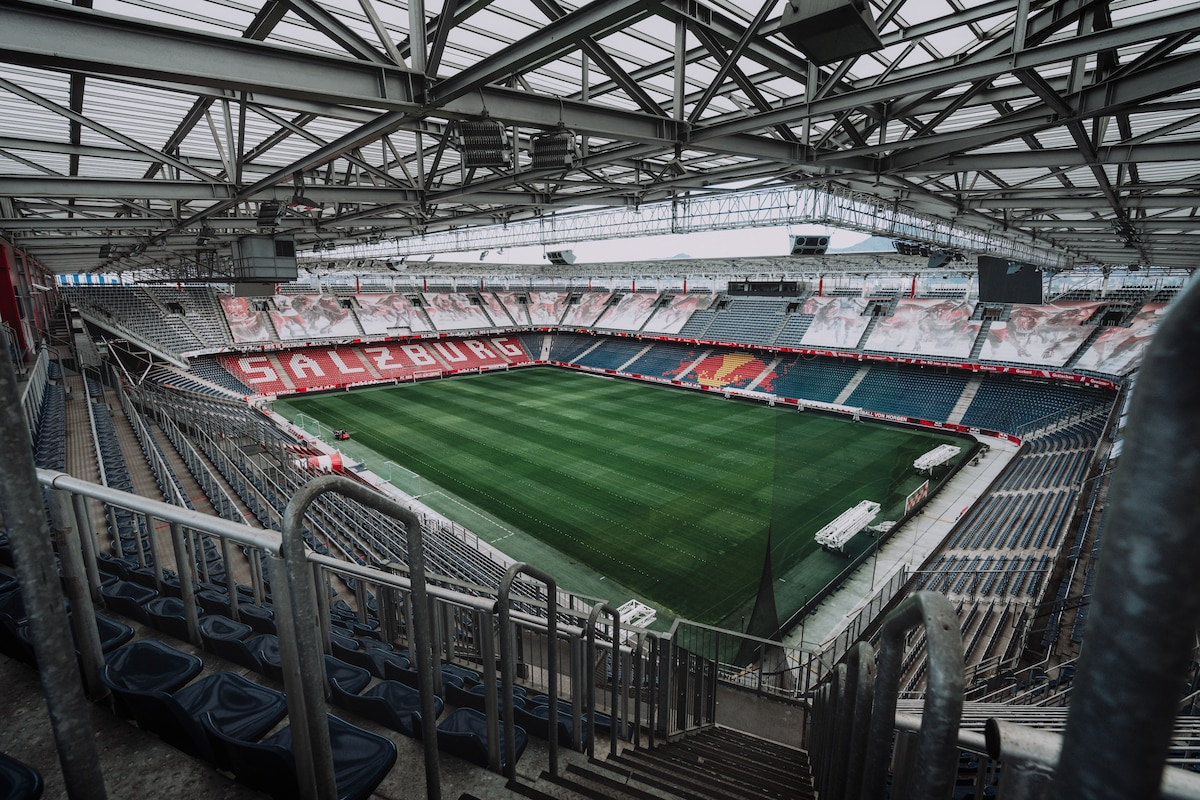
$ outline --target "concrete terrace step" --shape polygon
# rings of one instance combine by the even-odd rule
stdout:
[[[792,772],[780,772],[762,758],[740,758],[726,752],[696,752],[686,740],[650,750],[642,749],[624,751],[614,761],[635,771],[637,779],[664,788],[681,788],[691,796],[706,798],[779,798],[783,800],[812,797],[811,782],[806,768]],[[653,775],[656,783],[652,783],[648,775]]]

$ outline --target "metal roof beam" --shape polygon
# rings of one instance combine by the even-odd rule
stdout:
[[[786,104],[771,112],[697,128],[694,137],[695,142],[708,137],[758,129],[794,119],[803,114],[819,118],[831,118],[843,111],[860,110],[864,107],[910,95],[916,95],[1008,74],[1018,69],[1033,68],[1066,61],[1101,50],[1134,45],[1171,36],[1182,28],[1200,27],[1200,8],[1191,8],[1178,12],[1141,20],[1116,28],[1073,37],[1026,49],[1020,53],[995,57],[976,62],[957,62],[950,59],[917,68],[905,74],[895,73],[892,79],[883,84],[856,89],[808,103],[801,99]],[[1088,105],[1075,103],[1082,115],[1090,111]],[[1193,74],[1193,84],[1200,75]]]
[[[647,15],[656,2],[652,0],[607,0],[588,4],[542,27],[540,31],[509,46],[450,77],[430,86],[430,98],[435,104],[440,105],[506,76],[535,68],[579,47],[579,42],[586,37],[600,36]]]
[[[943,158],[926,161],[919,165],[905,165],[890,167],[889,174],[936,174],[940,172],[954,172],[986,170],[999,171],[1013,169],[1082,167],[1087,165],[1086,159],[1074,148],[1055,148],[1026,152],[971,154],[947,154]],[[1097,151],[1099,160],[1103,163],[1115,164],[1124,163],[1185,162],[1200,160],[1200,142],[1172,141],[1137,144],[1120,144],[1100,147]]]
[[[666,112],[654,101],[596,41],[593,36],[585,36],[580,41],[582,50],[595,61],[600,68],[618,86],[646,113],[659,116],[666,116]],[[556,20],[566,16],[568,12],[555,0],[531,0],[549,20]]]
[[[246,40],[163,26],[54,3],[38,4],[0,4],[0,60],[44,68],[98,73],[103,75],[173,81],[186,86],[204,86],[252,93],[262,91],[280,96],[334,103],[363,104],[373,108],[412,109],[423,93],[424,77],[398,66],[374,64]]]
[[[1081,120],[1133,110],[1136,104],[1169,94],[1182,92],[1200,84],[1200,52],[1176,57],[1135,74],[1112,81],[1093,85],[1066,100],[1075,113],[1073,119]],[[984,125],[967,132],[958,149],[963,151],[980,148],[1013,138],[1009,131],[1015,124],[1028,123],[1028,134],[1065,124],[1068,120],[1055,116],[1054,111],[1043,103],[1010,114],[1002,121],[1003,133],[993,131],[991,125]],[[896,153],[885,166],[889,170],[900,170],[920,164],[925,166],[947,156],[945,145],[920,145]]]
[[[395,64],[392,60],[379,51],[356,32],[349,28],[339,19],[313,0],[283,0],[290,9],[309,23],[314,29],[323,34],[351,55],[362,60],[377,64]]]
[[[88,198],[101,199],[116,198],[189,202],[229,201],[238,196],[239,188],[228,184],[187,181],[20,176],[0,178],[0,196],[52,198]],[[421,194],[409,189],[385,187],[306,184],[304,188],[305,196],[320,203],[418,203]],[[291,183],[257,191],[256,198],[286,201],[295,193]],[[112,225],[117,228],[124,220],[116,220]]]

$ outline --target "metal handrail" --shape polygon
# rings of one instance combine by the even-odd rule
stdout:
[[[548,573],[519,561],[510,567],[501,582],[497,604],[500,623],[503,705],[503,745],[504,749],[503,774],[512,781],[516,776],[515,730],[513,694],[515,679],[514,631],[511,618],[510,599],[512,584],[518,575],[524,574],[545,583],[548,601],[546,624],[547,648],[548,715],[549,725],[548,743],[550,775],[558,776],[558,649],[557,626],[557,584]],[[485,696],[492,691],[491,687],[486,687]]]
[[[336,492],[402,522],[407,530],[413,606],[415,652],[420,690],[421,730],[426,745],[424,749],[427,797],[438,800],[440,796],[433,667],[432,620],[426,591],[422,529],[414,513],[388,498],[340,475],[329,475],[312,480],[293,495],[284,510],[281,552],[286,578],[286,596],[282,602],[291,612],[279,627],[281,656],[285,665],[284,676],[300,788],[306,799],[313,788],[317,799],[332,800],[337,797],[325,702],[324,648],[318,638],[321,620],[315,583],[302,534],[305,512],[321,494]]]
[[[595,652],[595,630],[600,613],[608,614],[612,619],[612,663],[610,717],[610,756],[615,756],[617,752],[617,731],[618,721],[623,727],[625,720],[618,720],[618,697],[620,666],[620,616],[617,610],[605,603],[596,605],[589,616],[586,629],[588,658],[586,666],[587,688],[587,711],[589,725],[587,751],[589,758],[594,757],[595,719],[595,661],[591,657]]]
[[[923,590],[911,596],[886,618],[881,629],[878,669],[868,742],[862,770],[862,796],[871,798],[884,796],[889,751],[894,727],[905,632],[921,624],[926,632],[929,677],[915,764],[909,787],[899,780],[893,787],[892,797],[948,797],[953,787],[957,756],[954,744],[961,718],[964,685],[962,636],[955,610],[945,596]]]

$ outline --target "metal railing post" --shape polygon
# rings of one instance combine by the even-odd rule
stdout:
[[[605,603],[601,603],[594,606],[588,618],[587,629],[587,648],[586,663],[587,689],[588,739],[587,752],[589,757],[594,757],[595,719],[595,677],[594,672],[595,658],[595,627],[601,613],[607,614],[613,619],[612,636],[612,662],[610,723],[610,755],[615,756],[617,752],[618,695],[620,668],[619,646],[620,638],[620,616],[616,609]],[[620,720],[620,724],[624,725],[624,720]]]
[[[557,584],[548,573],[518,561],[510,566],[500,584],[498,595],[498,608],[500,621],[504,732],[503,737],[504,759],[504,776],[515,781],[515,728],[513,702],[513,688],[515,680],[514,637],[510,608],[512,584],[518,575],[524,574],[542,582],[546,586],[547,618],[547,689],[550,733],[548,740],[550,774],[558,776],[558,654],[559,644],[557,638]]]
[[[86,499],[79,495],[72,495],[71,500],[77,527],[80,532],[80,552],[83,559],[90,595],[94,603],[101,601],[100,588],[100,578],[97,563],[97,554],[95,536],[90,513]]]
[[[99,679],[99,672],[104,664],[104,656],[95,618],[95,614],[81,553],[80,535],[72,504],[66,491],[55,489],[52,493],[52,500],[58,507],[61,526],[57,532],[63,586],[72,611],[70,619],[78,649],[85,689],[89,698],[98,699],[107,695],[107,690]]]
[[[193,644],[199,646],[201,642],[198,626],[199,613],[197,609],[194,576],[194,559],[190,546],[191,537],[185,537],[182,527],[178,522],[172,521],[169,525],[171,540],[176,560],[176,570],[180,584],[180,598],[183,604],[189,639]]]
[[[861,792],[861,783],[857,780],[860,767],[865,760],[872,703],[874,697],[875,665],[873,648],[865,642],[860,642],[850,648],[846,661],[848,685],[846,694],[852,703],[847,736],[844,745],[847,755],[845,762],[844,800],[857,800]]]
[[[962,636],[955,610],[945,596],[923,590],[907,598],[884,621],[881,628],[877,678],[865,758],[863,763],[861,796],[869,799],[884,795],[889,751],[894,729],[905,632],[921,624],[926,630],[928,669],[928,682],[911,788],[893,784],[892,797],[899,797],[909,790],[912,797],[949,797],[954,785],[958,754],[956,743],[963,702],[964,677]]]
[[[440,800],[440,786],[433,687],[432,621],[426,588],[422,532],[419,520],[411,511],[369,488],[341,476],[329,475],[311,480],[294,494],[283,512],[282,550],[284,580],[273,570],[272,587],[286,585],[287,603],[276,607],[287,621],[280,628],[280,647],[293,734],[293,746],[302,793],[326,800],[337,797],[326,715],[324,646],[318,637],[322,629],[316,587],[302,536],[304,512],[322,493],[335,492],[399,520],[407,530],[415,632],[413,652],[417,662],[424,747],[427,798]],[[292,718],[293,707],[299,714]]]

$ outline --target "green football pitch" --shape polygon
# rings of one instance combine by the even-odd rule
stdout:
[[[899,520],[906,496],[924,480],[910,466],[915,458],[942,443],[958,441],[945,435],[734,400],[672,388],[545,368],[528,369],[280,400],[273,407],[284,417],[353,433],[345,452],[513,557],[532,563],[554,575],[563,588],[619,604],[636,596],[667,615],[737,627],[739,615],[748,616],[757,590],[770,530],[777,606],[783,620],[844,569],[847,557],[822,550],[812,539],[815,532],[861,499],[882,504],[879,520]],[[861,533],[846,547],[851,555],[871,545],[871,537]]]

